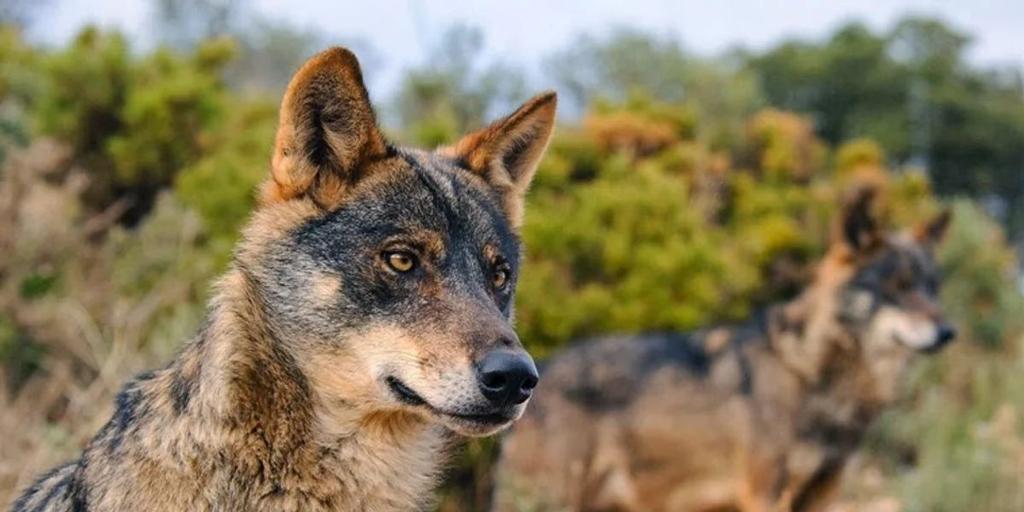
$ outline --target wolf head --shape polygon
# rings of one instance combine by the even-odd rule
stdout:
[[[935,248],[941,242],[951,217],[948,210],[911,230],[892,232],[885,230],[880,213],[879,186],[867,185],[854,189],[846,199],[834,222],[831,244],[817,270],[816,277],[801,297],[779,310],[775,346],[789,366],[810,381],[817,382],[841,368],[849,375],[859,374],[869,378],[860,380],[881,403],[895,398],[903,371],[916,354],[937,352],[956,337],[955,329],[945,320],[938,298],[941,281],[934,257]]]
[[[934,249],[940,242],[951,218],[948,210],[914,229],[900,232],[886,232],[879,214],[879,189],[875,186],[862,186],[849,195],[835,221],[832,242],[803,307],[807,309],[803,338],[810,341],[800,357],[792,358],[810,369],[806,373],[820,377],[826,364],[842,363],[864,369],[870,377],[878,397],[886,401],[895,397],[903,370],[915,354],[936,352],[955,338],[955,329],[945,320],[939,301],[940,278],[934,257]]]
[[[455,146],[429,151],[390,146],[378,128],[356,58],[347,50],[335,47],[312,58],[294,76],[283,98],[270,176],[263,187],[261,204],[247,227],[235,261],[252,282],[273,335],[307,378],[325,416],[341,424],[356,417],[403,412],[438,422],[463,435],[485,435],[505,427],[520,416],[537,380],[537,371],[512,328],[513,300],[521,257],[517,230],[521,222],[523,197],[552,132],[557,98],[552,92],[538,95],[507,117],[461,139]]]
[[[852,268],[851,278],[840,288],[840,314],[843,322],[872,343],[903,347],[914,351],[935,352],[955,338],[956,331],[944,318],[938,297],[940,278],[934,257],[934,249],[941,240],[950,221],[950,212],[946,210],[933,219],[910,232],[886,233],[882,231],[875,207],[877,190],[870,186],[857,191],[841,213],[835,243],[839,245],[838,253]]]

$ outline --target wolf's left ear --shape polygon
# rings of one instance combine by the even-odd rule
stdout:
[[[929,221],[918,226],[914,231],[915,239],[920,243],[929,247],[935,247],[942,241],[947,231],[952,218],[952,210],[947,207],[937,215]]]
[[[500,195],[507,218],[513,227],[518,228],[522,221],[524,196],[550,139],[553,130],[557,101],[556,92],[548,91],[532,98],[510,115],[493,123],[487,127],[465,136],[453,146],[441,151],[461,159],[471,170],[484,178]]]
[[[870,253],[882,243],[884,235],[880,216],[878,198],[880,191],[877,185],[865,185],[855,189],[845,202],[835,227],[834,242],[845,245],[854,255]]]

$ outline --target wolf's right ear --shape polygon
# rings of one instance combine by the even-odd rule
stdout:
[[[917,241],[927,247],[935,248],[942,241],[949,227],[952,217],[952,211],[949,207],[945,207],[940,213],[930,220],[916,227],[914,231],[914,236]]]
[[[880,215],[878,211],[880,190],[877,185],[863,185],[854,190],[845,201],[834,229],[833,242],[846,246],[853,255],[869,253],[881,245],[884,235]]]
[[[357,59],[348,49],[334,46],[307,61],[293,77],[285,93],[280,110],[279,123],[272,159],[271,177],[263,187],[262,196],[264,203],[270,203],[307,195],[322,208],[336,207],[352,184],[359,180],[363,162],[387,155],[387,145],[378,127]]]

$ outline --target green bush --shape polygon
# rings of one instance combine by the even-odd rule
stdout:
[[[23,40],[19,31],[14,26],[0,25],[0,165],[4,160],[6,155],[10,149],[26,145],[30,136],[28,123],[25,118],[25,112],[34,94],[42,85],[42,74],[35,65],[38,60],[38,52]]]
[[[214,252],[225,262],[237,237],[239,228],[255,205],[257,185],[268,175],[272,144],[277,122],[277,105],[267,101],[233,102],[220,129],[210,140],[211,149],[197,161],[181,170],[175,182],[175,193],[183,204],[196,210],[200,216]]]
[[[659,329],[691,329],[709,322],[738,319],[769,299],[784,296],[798,284],[780,268],[780,262],[803,268],[824,243],[834,191],[825,183],[808,186],[809,180],[822,178],[823,149],[802,119],[780,112],[770,112],[751,120],[749,157],[756,163],[777,147],[802,158],[792,164],[801,167],[801,173],[774,172],[767,180],[762,166],[749,170],[729,169],[729,158],[692,139],[698,128],[688,110],[636,97],[623,104],[600,103],[586,118],[583,131],[565,130],[555,138],[532,191],[523,233],[528,259],[519,290],[517,313],[519,330],[527,344],[543,353],[571,339],[601,332]],[[765,130],[772,134],[763,142]]]
[[[945,278],[942,291],[947,310],[957,321],[967,338],[992,348],[997,348],[1005,341],[1012,338],[1024,328],[1024,319],[1020,316],[1024,308],[1024,300],[1015,285],[1018,281],[1016,255],[1006,243],[1002,230],[973,204],[965,200],[955,202],[953,221],[946,238],[940,260]]]
[[[647,328],[691,328],[711,317],[743,313],[745,304],[741,299],[756,280],[755,270],[736,255],[715,251],[727,243],[722,233],[704,229],[702,214],[689,206],[689,183],[650,163],[634,166],[621,154],[601,166],[597,180],[579,183],[566,192],[547,193],[539,187],[531,200],[523,233],[529,260],[521,283],[517,311],[522,338],[535,347],[550,347],[580,335],[617,330],[637,330]]]
[[[71,146],[76,163],[90,171],[89,188],[85,196],[87,206],[97,210],[109,206],[119,199],[129,201],[129,216],[135,221],[149,209],[159,190],[169,185],[178,171],[198,158],[222,114],[225,94],[220,74],[234,52],[232,42],[215,40],[205,43],[189,56],[162,49],[143,57],[134,56],[123,36],[88,27],[66,49],[40,56],[38,66],[42,70],[43,84],[31,99],[33,116],[39,133],[58,138]]]

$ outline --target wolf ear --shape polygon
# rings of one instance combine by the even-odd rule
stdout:
[[[387,145],[377,125],[356,57],[346,48],[334,47],[314,56],[304,64],[291,80],[282,102],[272,161],[271,178],[264,186],[262,197],[268,203],[307,195],[323,208],[336,206],[350,186],[361,178],[362,163],[387,154]]]
[[[883,242],[883,231],[878,211],[878,198],[880,191],[876,185],[865,185],[859,187],[848,197],[843,206],[834,230],[833,241],[847,247],[853,255],[866,254],[877,248]]]
[[[952,218],[952,210],[946,207],[937,215],[929,221],[918,226],[914,231],[914,235],[916,240],[923,245],[930,247],[935,247],[942,241],[947,231]]]
[[[510,115],[482,129],[465,136],[453,146],[442,151],[463,161],[471,170],[485,179],[501,196],[505,213],[511,224],[517,228],[521,225],[524,196],[551,137],[554,125],[557,97],[555,92],[549,91],[532,98]]]

